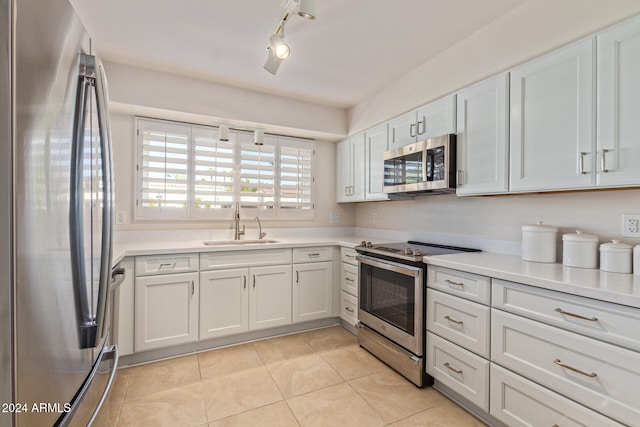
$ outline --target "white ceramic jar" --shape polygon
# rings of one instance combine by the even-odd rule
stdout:
[[[632,247],[627,244],[621,243],[615,238],[611,243],[607,243],[600,245],[600,269],[604,271],[618,273],[632,273]]]
[[[598,249],[599,241],[597,236],[583,233],[581,230],[576,230],[576,233],[568,234],[564,234],[562,238],[563,242],[563,265],[571,267],[586,268],[594,269],[598,267]]]
[[[539,221],[535,224],[522,226],[522,260],[529,261],[547,263],[556,263],[556,247],[557,227],[549,225],[543,225],[542,221]]]

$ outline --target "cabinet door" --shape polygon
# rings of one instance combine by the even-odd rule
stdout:
[[[601,186],[624,186],[640,184],[640,78],[640,19],[637,18],[598,35],[598,132],[597,145],[598,151],[597,184]]]
[[[417,118],[416,129],[418,141],[447,134],[452,134],[456,132],[456,95],[454,94],[440,99],[417,109]]]
[[[349,138],[337,143],[336,152],[336,163],[337,167],[336,174],[336,203],[349,202],[349,196],[353,182],[353,171],[351,155],[351,146]]]
[[[594,39],[588,39],[552,53],[515,69],[511,72],[510,159],[510,191],[529,191],[586,188],[595,185],[595,169],[593,124],[594,116]]]
[[[389,149],[392,150],[417,141],[417,119],[416,112],[415,110],[397,117],[389,121],[388,126],[388,139]]]
[[[353,171],[353,177],[352,190],[348,201],[364,201],[365,197],[365,164],[366,160],[365,153],[365,137],[364,132],[350,137],[351,149],[351,155]]]
[[[248,291],[249,269],[234,269],[200,272],[200,316],[199,339],[205,339],[229,335],[248,331],[248,316],[249,302]]]
[[[509,75],[507,73],[460,91],[457,95],[457,166],[458,172],[457,195],[497,194],[508,191],[508,153],[509,129],[508,125],[509,113],[507,106],[509,101]]]
[[[198,337],[198,302],[199,295],[198,272],[189,273],[138,277],[135,282],[135,352],[196,341]]]
[[[287,325],[291,323],[291,317],[292,303],[291,296],[292,290],[291,269],[291,265],[280,266],[258,267],[250,269],[250,281],[251,283],[249,305],[249,327],[251,330],[267,328],[278,326]]]
[[[384,152],[388,150],[388,126],[386,123],[365,131],[365,200],[388,200],[388,195],[383,192],[384,164],[383,158]]]
[[[294,265],[293,304],[293,322],[299,322],[324,318],[332,316],[333,286],[333,262],[319,262],[317,263],[298,264]]]

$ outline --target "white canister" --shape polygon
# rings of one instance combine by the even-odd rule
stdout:
[[[535,224],[522,226],[522,260],[529,261],[547,263],[556,263],[556,247],[557,227],[549,225],[543,225],[542,221],[539,221]]]
[[[637,275],[640,275],[640,245],[636,245],[634,248],[633,253],[633,273]]]
[[[620,243],[619,240],[614,239],[611,243],[607,243],[600,245],[600,269],[604,271],[619,273],[632,273],[632,248],[629,244]]]
[[[597,236],[583,233],[580,229],[573,234],[564,234],[562,238],[563,242],[563,265],[571,267],[585,268],[589,268],[593,269],[598,268],[598,249],[599,241]]]

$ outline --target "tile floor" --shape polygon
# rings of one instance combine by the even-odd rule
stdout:
[[[418,389],[357,345],[355,336],[340,326],[327,328],[259,341],[119,370],[107,409],[111,426],[184,426],[207,427],[236,426],[368,426],[452,426],[459,427],[484,425],[432,388]]]

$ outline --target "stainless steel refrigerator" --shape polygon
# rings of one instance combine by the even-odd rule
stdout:
[[[110,308],[111,288],[117,285],[111,266],[113,205],[111,151],[108,119],[106,83],[100,61],[91,50],[91,42],[68,0],[0,0],[0,67],[0,246],[0,422],[0,426],[98,425],[105,411],[99,411],[105,402],[117,368],[117,348],[110,343]]]

